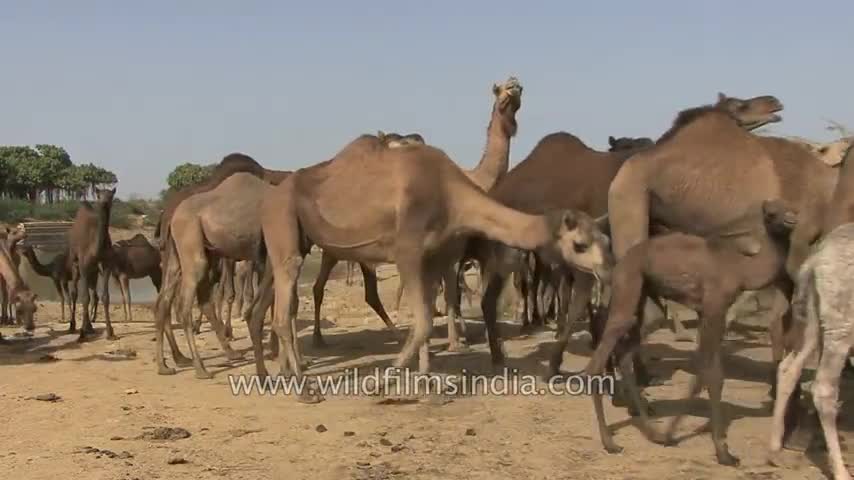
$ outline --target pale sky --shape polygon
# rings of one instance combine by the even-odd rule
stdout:
[[[480,158],[492,101],[491,84],[515,74],[524,86],[523,105],[518,115],[519,133],[512,145],[511,163],[521,161],[542,136],[561,129],[575,134],[591,146],[604,149],[608,136],[659,136],[678,110],[714,101],[718,91],[741,97],[772,93],[785,103],[784,122],[773,127],[775,132],[827,140],[826,118],[854,127],[853,1],[847,0],[820,2],[786,1],[512,2],[496,1],[369,2],[153,1],[0,1],[0,6],[0,145],[48,143],[65,146],[76,163],[94,162],[114,171],[119,176],[118,194],[152,196],[165,186],[165,176],[180,162],[211,163],[236,150],[250,155],[269,168],[294,169],[325,160],[358,135],[378,130],[418,132],[466,168]]]

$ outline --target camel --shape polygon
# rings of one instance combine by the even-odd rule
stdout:
[[[346,270],[345,285],[349,286],[353,285],[353,276],[357,263],[348,261],[346,264]]]
[[[38,275],[50,278],[55,288],[61,303],[62,318],[65,319],[66,310],[65,306],[66,298],[69,297],[69,286],[70,274],[67,263],[67,252],[62,252],[52,258],[50,262],[46,263],[42,263],[35,254],[33,247],[29,245],[23,248],[22,253],[27,259],[33,271]]]
[[[325,347],[326,343],[323,337],[320,325],[321,309],[325,291],[325,286],[332,271],[339,260],[335,258],[324,249],[321,258],[321,265],[313,287],[314,307],[314,320],[313,341],[314,347]],[[385,324],[387,328],[395,337],[399,337],[397,329],[385,309],[379,297],[375,268],[361,263],[360,267],[363,275],[363,280],[366,302]],[[402,135],[394,132],[388,133],[379,130],[376,139],[386,148],[400,148],[405,146],[425,143],[423,137],[417,133]],[[351,279],[352,272],[357,262],[347,262],[347,276],[348,286]]]
[[[27,331],[31,331],[35,329],[34,316],[37,309],[35,302],[37,295],[31,291],[29,287],[22,279],[17,268],[13,262],[5,245],[0,244],[0,276],[5,282],[8,288],[10,301],[15,305],[16,318],[20,324],[22,324]],[[0,342],[4,341],[0,333]]]
[[[5,229],[3,242],[16,270],[19,268],[21,258],[17,248],[21,241],[27,237],[23,227],[19,226],[13,229]],[[4,279],[0,278],[0,295],[2,295],[2,301],[0,313],[0,325],[13,325],[11,304],[15,302],[11,301],[11,292]],[[20,320],[15,321],[20,325]]]
[[[769,460],[774,464],[781,451],[785,425],[786,408],[805,364],[815,351],[819,350],[819,362],[812,385],[812,396],[823,429],[834,480],[851,480],[850,475],[845,465],[840,447],[836,423],[839,406],[838,401],[840,377],[854,342],[854,325],[850,319],[854,306],[851,288],[854,278],[852,271],[854,264],[854,223],[845,223],[835,228],[822,238],[812,253],[802,265],[796,280],[796,288],[793,298],[793,326],[801,332],[803,341],[799,347],[788,353],[779,366],[777,396],[775,401],[769,452]]]
[[[118,241],[114,244],[110,258],[110,267],[113,278],[119,286],[122,297],[125,322],[132,322],[131,295],[129,284],[130,279],[150,278],[156,290],[160,291],[162,273],[160,263],[160,255],[158,249],[149,243],[145,236],[137,233],[132,239]]]
[[[441,150],[431,146],[418,144],[393,149],[385,148],[375,135],[362,135],[329,160],[298,170],[264,196],[261,207],[262,227],[274,284],[275,299],[273,329],[277,333],[281,351],[279,357],[281,372],[291,371],[299,382],[302,376],[298,346],[293,331],[297,293],[295,287],[304,258],[314,243],[338,259],[368,264],[393,263],[397,265],[415,317],[413,327],[393,367],[405,367],[418,352],[420,372],[429,372],[428,341],[433,322],[429,296],[433,285],[442,277],[446,278],[446,298],[456,297],[455,260],[461,258],[467,237],[478,235],[522,249],[539,251],[543,256],[604,276],[609,264],[607,239],[588,215],[577,211],[558,210],[542,215],[531,215],[511,209],[490,198],[475,182]],[[260,343],[264,312],[268,303],[255,301],[250,326],[258,375],[267,375]],[[488,332],[491,342],[497,335],[494,328]],[[454,328],[452,314],[448,321],[449,329]],[[321,400],[314,395],[308,401]]]
[[[846,137],[830,142],[823,143],[819,142],[814,142],[804,139],[796,137],[789,137],[789,140],[801,144],[817,157],[824,163],[829,166],[835,167],[840,165],[846,152],[854,141],[854,137]]]
[[[647,437],[658,443],[673,444],[673,436],[682,414],[673,419],[665,438],[652,431],[635,382],[630,352],[640,345],[645,299],[650,297],[674,300],[697,311],[700,315],[699,354],[702,364],[690,390],[690,398],[696,397],[705,383],[709,387],[712,417],[713,438],[719,463],[734,465],[739,461],[727,451],[720,403],[723,374],[720,363],[713,360],[719,357],[725,329],[725,314],[740,290],[753,289],[767,281],[767,277],[778,270],[787,253],[789,235],[797,223],[799,213],[782,200],[768,200],[763,202],[757,216],[751,212],[736,222],[741,225],[756,225],[755,216],[762,218],[762,230],[753,233],[759,238],[771,240],[761,245],[766,254],[749,257],[741,252],[725,237],[703,237],[676,232],[655,236],[630,248],[613,269],[610,305],[603,332],[598,332],[599,342],[585,370],[586,375],[602,375],[608,360],[622,341],[616,356],[623,372],[635,407],[641,417],[641,428]],[[623,450],[614,441],[605,421],[601,392],[593,392],[593,399],[601,441],[610,454]]]
[[[735,109],[742,113],[735,115],[720,104],[690,109],[680,113],[671,128],[653,146],[634,155],[624,163],[609,187],[608,210],[614,253],[619,261],[629,249],[647,239],[650,222],[660,223],[669,229],[708,238],[713,236],[728,239],[736,250],[752,258],[744,264],[777,264],[778,270],[766,268],[767,277],[753,282],[756,289],[775,284],[782,293],[792,292],[790,281],[820,230],[820,219],[836,174],[802,147],[780,138],[756,136],[748,132],[759,126],[782,120],[777,113],[784,107],[776,98],[768,96],[753,100],[767,107],[753,109],[749,103]],[[776,197],[790,204],[802,216],[792,233],[788,256],[781,260],[774,248],[762,247],[771,243],[767,234],[755,235],[762,225],[757,219],[754,224],[740,225],[734,222],[763,201]],[[721,422],[713,422],[716,452],[719,463],[736,463],[723,439]],[[781,318],[773,322],[771,331],[774,358],[777,363],[782,358],[783,322]],[[710,398],[721,396],[722,378],[703,379],[710,391]],[[705,358],[704,370],[719,371],[720,355]],[[713,401],[714,417],[720,420],[719,402]]]
[[[71,276],[70,298],[71,316],[69,333],[76,332],[76,304],[78,293],[78,284],[82,284],[84,295],[81,302],[82,320],[78,341],[84,341],[87,334],[94,332],[90,315],[90,300],[96,308],[98,301],[96,291],[100,271],[103,282],[102,301],[104,305],[104,312],[106,328],[106,337],[111,340],[116,339],[110,319],[109,308],[109,268],[106,263],[109,259],[112,244],[109,233],[110,213],[116,188],[98,190],[95,206],[88,202],[82,202],[76,213],[73,223],[68,233],[68,252],[67,263]]]
[[[214,188],[185,198],[174,210],[164,237],[167,257],[176,254],[175,261],[167,261],[163,284],[156,307],[156,361],[159,375],[175,374],[175,370],[167,366],[163,358],[163,337],[165,332],[173,352],[173,359],[180,365],[183,358],[166,323],[173,301],[177,295],[177,313],[185,330],[196,377],[202,379],[212,378],[198,353],[192,322],[192,308],[197,299],[212,325],[222,349],[230,360],[242,358],[241,354],[231,349],[225,334],[224,327],[211,300],[214,286],[208,270],[220,259],[260,261],[263,253],[264,238],[261,229],[261,198],[272,186],[264,180],[250,173],[238,172],[231,175]]]

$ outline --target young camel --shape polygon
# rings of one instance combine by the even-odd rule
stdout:
[[[573,211],[554,211],[544,215],[529,215],[506,207],[488,197],[443,151],[425,144],[391,149],[385,148],[374,135],[365,135],[350,143],[332,159],[298,171],[264,196],[261,211],[263,232],[275,289],[273,329],[278,335],[281,351],[279,357],[281,373],[291,371],[298,380],[302,375],[298,345],[294,336],[296,284],[304,258],[314,243],[339,259],[371,264],[396,263],[414,313],[414,323],[406,342],[393,364],[397,369],[408,365],[418,352],[420,372],[429,372],[428,341],[433,322],[430,293],[437,281],[449,272],[451,280],[446,283],[446,298],[456,297],[456,276],[452,263],[461,257],[467,237],[479,235],[526,250],[535,250],[549,258],[564,262],[586,271],[604,270],[608,261],[608,246],[592,220],[585,214]],[[268,375],[261,349],[263,318],[270,297],[265,295],[266,301],[255,303],[250,326],[258,375]],[[491,342],[495,340],[496,330],[487,331]]]
[[[103,282],[102,300],[104,307],[107,339],[116,339],[110,319],[109,306],[109,271],[106,263],[109,259],[112,244],[109,233],[110,213],[116,188],[97,190],[97,200],[94,206],[88,202],[82,202],[76,213],[74,221],[68,233],[68,249],[67,266],[71,273],[70,297],[71,319],[68,333],[76,332],[76,304],[78,293],[78,284],[81,283],[84,294],[81,304],[83,318],[78,341],[84,341],[87,334],[94,332],[90,315],[90,300],[97,307],[98,300],[96,290],[100,271]]]
[[[23,256],[28,260],[33,271],[38,275],[50,278],[53,283],[61,303],[62,318],[66,319],[66,298],[69,297],[69,287],[70,275],[67,264],[67,252],[62,252],[53,257],[49,263],[43,263],[38,259],[32,246],[28,245],[22,249]]]
[[[646,408],[642,404],[634,375],[631,353],[640,345],[643,317],[643,306],[647,298],[663,298],[679,302],[698,312],[700,320],[699,345],[699,370],[692,383],[689,395],[692,399],[698,395],[704,385],[709,389],[713,441],[719,464],[736,465],[739,459],[730,453],[727,446],[721,399],[724,378],[720,358],[721,345],[726,327],[725,318],[726,311],[740,291],[765,286],[769,275],[774,275],[787,253],[789,234],[797,223],[797,212],[783,200],[767,200],[762,203],[760,214],[764,222],[755,222],[749,214],[732,227],[741,228],[758,224],[763,228],[753,234],[767,254],[760,256],[749,256],[739,251],[738,246],[728,238],[706,238],[676,232],[652,237],[630,248],[613,269],[610,305],[607,319],[598,344],[585,370],[586,375],[602,375],[610,357],[615,353],[636,410],[640,413],[642,432],[655,443],[674,444],[673,435],[682,418],[681,414],[674,418],[665,436],[661,436],[650,427]],[[605,421],[601,392],[593,392],[593,400],[602,444],[610,454],[623,450],[614,441]]]
[[[840,376],[849,356],[849,352],[854,343],[854,324],[851,319],[854,309],[854,297],[851,290],[854,278],[854,223],[846,223],[834,229],[822,239],[801,267],[796,282],[796,288],[793,298],[793,327],[802,334],[803,341],[800,347],[787,354],[779,365],[778,380],[770,440],[770,461],[776,464],[776,457],[780,454],[785,427],[786,407],[798,381],[805,363],[815,351],[819,350],[819,362],[812,385],[812,396],[822,425],[834,480],[851,480],[850,475],[845,465],[840,447],[836,425]]]
[[[141,234],[137,234],[129,240],[122,240],[115,243],[113,247],[110,259],[110,267],[113,278],[119,286],[122,297],[125,322],[132,322],[132,312],[131,305],[132,301],[129,283],[130,279],[150,278],[156,290],[160,291],[162,274],[160,262],[160,252]]]
[[[37,309],[35,302],[37,295],[31,291],[27,284],[22,279],[17,268],[12,260],[8,250],[5,245],[0,244],[0,276],[8,287],[10,300],[15,306],[15,311],[18,322],[24,326],[25,330],[30,331],[35,330],[34,315]],[[1,334],[0,336],[0,342],[4,342]]]
[[[6,236],[3,242],[5,247],[16,270],[19,268],[21,257],[18,251],[18,245],[27,237],[23,227],[19,226],[11,230],[5,232]],[[0,293],[2,293],[2,309],[0,312],[0,325],[6,325],[21,324],[21,320],[17,319],[13,323],[12,306],[14,302],[11,297],[11,291],[4,278],[0,278]]]

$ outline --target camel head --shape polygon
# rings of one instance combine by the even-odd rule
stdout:
[[[773,200],[765,200],[762,204],[763,217],[766,227],[771,234],[780,235],[788,235],[796,226],[798,222],[798,210],[787,202],[781,199],[775,199]]]
[[[517,78],[511,76],[504,82],[500,84],[494,84],[492,90],[495,97],[495,104],[493,114],[499,114],[506,132],[511,136],[516,135],[517,125],[515,115],[521,106],[521,100],[523,89],[522,85]]]
[[[22,323],[27,331],[31,331],[35,329],[34,319],[34,315],[37,309],[35,302],[37,295],[28,289],[22,289],[13,292],[10,298],[16,309],[16,317],[20,323]]]
[[[570,267],[593,274],[599,279],[607,278],[614,263],[611,251],[609,238],[604,234],[595,220],[584,212],[573,210],[559,210],[546,213],[546,217],[554,237],[555,242],[541,254],[553,263],[562,263]]]
[[[632,150],[654,145],[653,139],[646,137],[639,137],[635,138],[631,137],[624,137],[616,138],[612,136],[609,136],[609,151],[611,152]]]
[[[19,242],[24,240],[27,236],[24,226],[20,224],[13,229],[9,230],[6,237],[9,244],[13,245]]]
[[[108,205],[112,205],[113,200],[116,190],[115,186],[111,189],[96,189],[96,199],[97,203]]]
[[[783,118],[776,113],[783,110],[783,105],[776,97],[768,95],[764,96],[759,96],[748,99],[741,99],[734,97],[729,97],[719,92],[716,107],[730,114],[744,130],[750,131],[770,123],[780,122]]]

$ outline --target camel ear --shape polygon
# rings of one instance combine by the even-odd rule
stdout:
[[[608,140],[609,144],[611,147],[615,146],[616,142],[616,141],[615,137],[611,136],[609,136]]]
[[[381,140],[383,140],[386,135],[386,133],[381,130],[378,130],[377,133],[377,137]]]
[[[718,92],[718,102],[722,102],[727,99],[727,97],[724,93],[720,92]]]
[[[498,95],[500,91],[500,86],[499,88],[498,84],[493,84],[493,86],[492,91],[494,95]]]
[[[111,193],[114,194],[116,193],[116,187],[114,187],[111,189]]]
[[[568,210],[564,212],[562,220],[563,224],[565,225],[567,229],[572,230],[576,228],[578,224],[578,220],[577,216],[575,212],[571,210]]]

